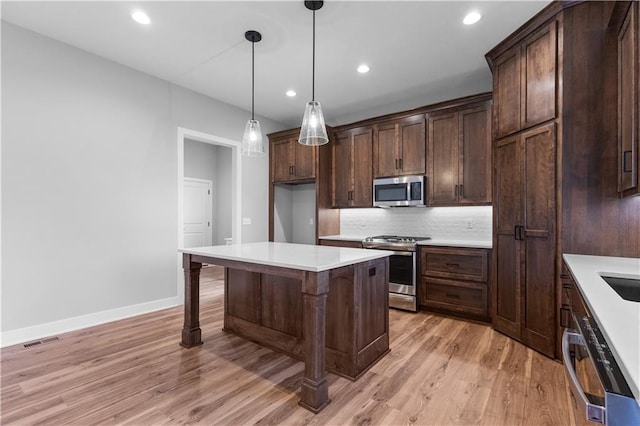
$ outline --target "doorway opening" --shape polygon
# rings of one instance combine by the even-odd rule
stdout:
[[[184,180],[193,176],[185,176],[185,145],[191,141],[200,142],[229,149],[231,153],[230,172],[226,174],[227,182],[224,187],[230,194],[230,206],[224,206],[230,209],[231,235],[230,240],[233,244],[242,242],[241,229],[241,158],[240,153],[241,143],[239,142],[189,129],[178,127],[177,138],[177,171],[178,203],[177,208],[178,212],[177,231],[177,249],[185,247],[184,220],[184,205],[185,201]],[[179,303],[184,303],[184,279],[181,253],[177,253],[177,294]],[[229,241],[229,237],[224,240]]]

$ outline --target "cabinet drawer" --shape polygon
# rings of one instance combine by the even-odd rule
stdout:
[[[488,271],[487,251],[482,249],[435,248],[429,247],[421,248],[421,267],[422,275],[434,277],[449,278],[482,282],[486,282]]]
[[[319,241],[320,245],[327,246],[343,247],[356,248],[362,248],[362,243],[358,241],[340,240],[334,240],[320,239]]]
[[[468,282],[460,282],[426,277],[422,277],[422,290],[423,294],[422,301],[426,307],[450,311],[456,313],[465,313],[483,317],[488,317],[488,306],[487,285],[478,283]]]

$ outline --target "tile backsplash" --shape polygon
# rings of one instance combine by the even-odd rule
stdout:
[[[341,224],[340,231],[341,235],[362,237],[385,234],[394,235],[419,236],[430,236],[434,238],[456,240],[491,241],[492,237],[492,206],[469,206],[465,207],[400,208],[342,209],[340,213]]]

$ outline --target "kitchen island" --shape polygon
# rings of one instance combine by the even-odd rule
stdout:
[[[225,266],[225,289],[224,330],[290,355],[306,363],[299,404],[313,412],[320,412],[329,402],[326,369],[354,380],[389,351],[388,302],[388,256],[392,253],[383,251],[268,242],[182,249],[185,275],[185,316],[180,345],[189,348],[202,344],[199,316],[199,276],[203,263]]]

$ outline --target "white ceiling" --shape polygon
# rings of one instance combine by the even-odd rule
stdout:
[[[53,2],[2,1],[2,19],[141,71],[247,110],[251,110],[251,43],[244,38],[245,31],[253,29],[262,32],[263,40],[255,45],[255,113],[291,127],[299,126],[306,101],[311,100],[312,14],[301,1],[236,1]],[[546,1],[353,1],[328,0],[316,14],[316,100],[321,102],[328,124],[334,125],[420,106],[445,99],[491,90],[491,77],[484,54],[547,5]],[[153,23],[143,27],[131,19],[129,14],[136,8],[146,11]],[[484,16],[480,22],[471,26],[462,25],[463,16],[470,10],[477,10]],[[364,62],[372,68],[367,75],[358,74],[355,67]],[[284,96],[289,88],[299,93],[294,99]]]

